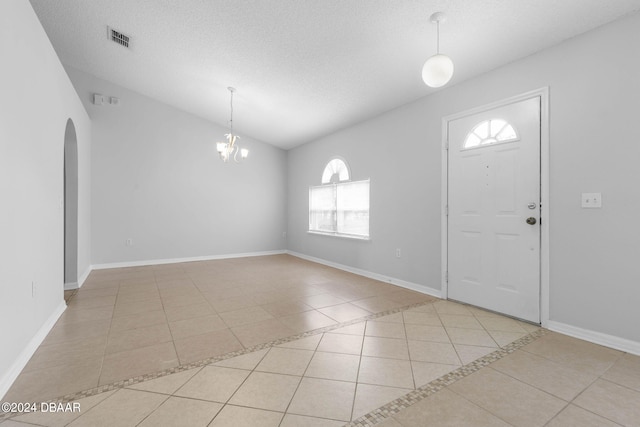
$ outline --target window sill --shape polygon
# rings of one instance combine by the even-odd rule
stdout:
[[[345,239],[351,240],[370,241],[370,237],[352,235],[335,233],[328,232],[314,231],[308,230],[307,233],[310,234],[323,236],[340,238]]]

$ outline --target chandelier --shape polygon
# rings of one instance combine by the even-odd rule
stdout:
[[[427,59],[422,70],[422,76],[424,81],[428,86],[436,88],[446,85],[452,77],[454,70],[454,65],[451,59],[446,55],[440,53],[440,34],[439,30],[441,22],[445,22],[446,18],[442,12],[438,12],[431,15],[430,20],[437,25],[437,49],[436,54]]]
[[[232,87],[228,87],[230,94],[230,124],[229,133],[225,134],[227,141],[225,142],[217,142],[216,147],[219,155],[223,162],[227,162],[232,158],[235,162],[239,162],[247,158],[249,150],[244,148],[240,148],[236,141],[240,138],[233,133],[233,95],[236,89]],[[240,161],[238,158],[238,154],[240,154]]]

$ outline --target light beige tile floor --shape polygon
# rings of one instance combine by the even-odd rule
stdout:
[[[361,308],[372,298],[390,308],[406,306],[408,301],[419,302],[434,299],[421,294],[286,255],[245,258],[94,271],[80,290],[65,292],[68,308],[31,359],[6,396],[10,400],[44,400],[228,353],[266,342],[372,314],[374,309]]]
[[[260,416],[267,425],[272,422],[278,425],[288,416],[285,426],[300,422],[304,425],[340,425],[347,423],[408,392],[461,366],[453,343],[415,341],[423,346],[435,345],[438,349],[432,354],[422,350],[414,355],[409,344],[415,342],[407,338],[405,325],[419,325],[424,322],[432,324],[439,316],[438,311],[449,311],[454,303],[438,301],[413,309],[336,329],[222,361],[214,364],[132,385],[125,390],[166,396],[160,405],[154,400],[145,399],[141,405],[149,412],[142,425],[151,425],[152,421],[161,419],[162,413],[186,400],[216,404],[220,406],[194,406],[193,418],[197,420],[201,413],[210,418],[203,425],[213,421],[213,425],[224,425],[236,416],[235,425],[244,425],[238,420],[246,419],[256,423],[255,417]],[[141,422],[138,407],[123,424]],[[489,313],[464,309],[464,315],[473,318],[481,315],[495,316]],[[476,340],[475,334],[487,334],[486,330],[471,330],[470,335],[464,337],[463,342]],[[517,321],[522,336],[535,328]],[[93,423],[93,417],[88,413],[79,417],[75,422]],[[489,352],[500,347],[495,342],[483,342]],[[109,408],[110,401],[106,399],[91,412],[99,411],[103,406]],[[34,421],[29,414],[13,419],[24,422]],[[440,362],[443,348],[448,349],[446,364]],[[429,318],[414,315],[417,313],[430,313]],[[127,391],[126,398],[135,400],[134,395]],[[257,411],[270,411],[266,418]],[[441,324],[442,333],[447,336],[446,328]],[[405,317],[415,323],[405,324]]]
[[[89,323],[101,332],[92,333],[90,327],[61,328],[34,363],[33,369],[24,371],[20,392],[37,394],[40,380],[49,394],[61,389],[76,392],[90,388],[74,375],[94,379],[94,387],[106,372],[109,378],[134,377],[143,369],[137,358],[149,362],[156,371],[180,363],[180,340],[189,340],[184,348],[192,357],[207,358],[217,351],[226,353],[282,337],[283,326],[289,327],[287,337],[317,327],[331,326],[328,330],[223,360],[79,399],[81,413],[25,414],[4,421],[1,426],[183,425],[196,426],[312,426],[371,425],[360,417],[392,401],[407,402],[406,394],[463,366],[539,329],[531,325],[464,305],[422,297],[423,305],[367,320],[350,320],[360,311],[343,310],[346,303],[371,312],[406,306],[412,293],[381,283],[348,275],[338,280],[341,272],[286,257],[252,259],[277,277],[281,269],[291,267],[292,276],[282,274],[277,281],[269,283],[264,274],[255,276],[256,282],[217,270],[234,287],[216,287],[202,279],[204,269],[168,266],[151,282],[145,269],[133,269],[119,278],[114,306],[107,297],[110,286],[97,286],[82,289],[72,299],[91,301],[85,312],[68,316],[60,324]],[[562,335],[549,332],[483,368],[470,371],[439,391],[426,393],[399,412],[391,409],[386,419],[376,418],[382,426],[540,426],[640,425],[640,358]],[[122,317],[113,313],[106,334],[88,312],[104,317],[104,307],[118,308],[121,286],[134,300],[124,300]],[[260,318],[254,330],[249,329],[240,315],[222,316],[236,311]],[[170,305],[161,304],[164,322],[158,322],[156,299],[164,295],[172,295]],[[189,336],[191,329],[177,322],[201,317],[205,326],[194,324],[198,334]],[[233,311],[209,302],[218,300],[212,294],[232,301]],[[166,342],[165,327],[186,335]],[[280,302],[263,294],[264,285],[281,296]],[[294,317],[301,308],[315,314],[306,320]],[[332,323],[317,322],[319,313],[332,319]],[[242,301],[257,293],[253,306]],[[141,301],[146,310],[136,310],[133,301]],[[216,330],[214,315],[226,325]],[[186,294],[169,290],[186,285]],[[194,298],[195,290],[212,298]],[[150,334],[119,333],[139,329]],[[129,348],[137,340],[146,344],[139,348]],[[185,270],[198,279],[184,280]],[[102,361],[101,368],[92,368],[95,359]],[[137,282],[143,291],[129,291]],[[342,306],[328,313],[318,310]],[[298,286],[273,286],[284,282]],[[146,292],[150,299],[136,299]],[[234,260],[236,266],[243,266],[243,260]],[[49,386],[57,380],[65,386]],[[109,364],[109,357],[119,358]]]

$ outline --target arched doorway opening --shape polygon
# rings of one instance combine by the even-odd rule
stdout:
[[[64,141],[64,283],[65,289],[74,289],[78,287],[77,258],[78,260],[78,160],[76,131],[72,119],[67,119]]]

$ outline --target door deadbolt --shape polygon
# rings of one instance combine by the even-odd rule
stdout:
[[[527,205],[529,209],[535,209],[537,205],[535,202],[532,202]]]
[[[535,225],[537,221],[536,218],[532,217],[530,217],[526,219],[526,223],[530,225]]]

